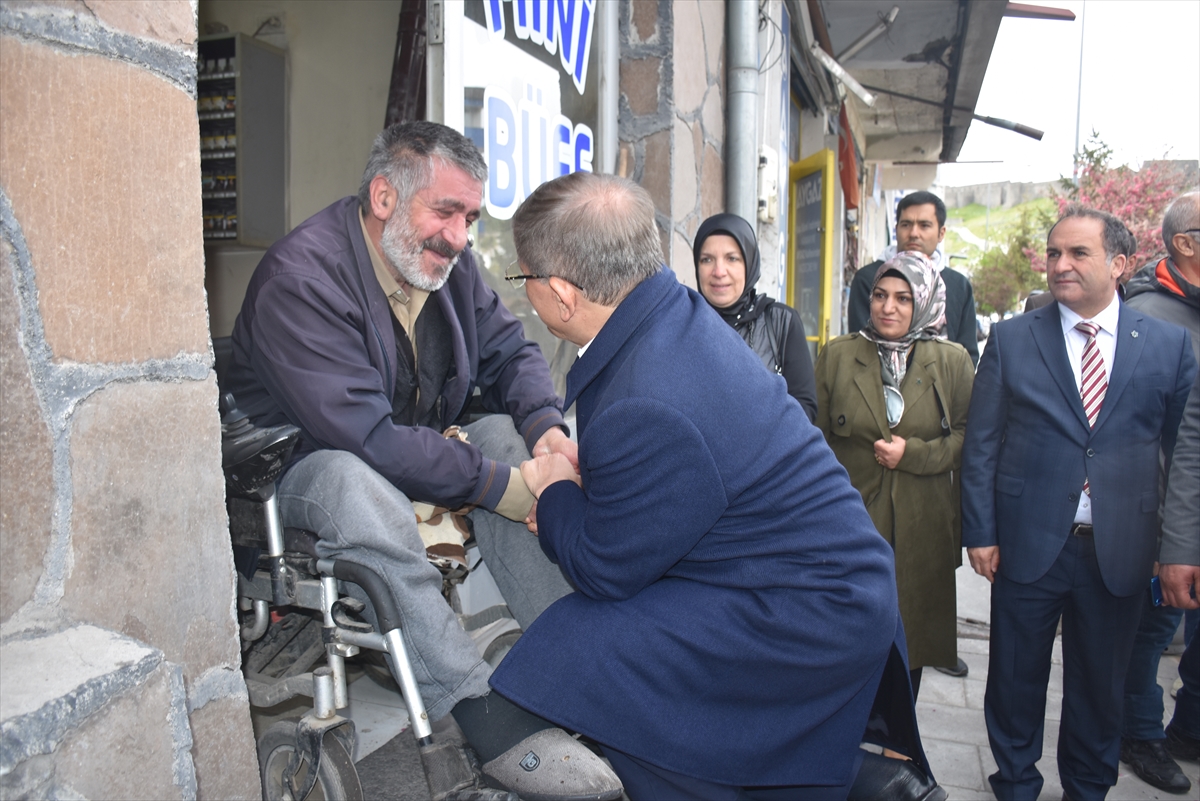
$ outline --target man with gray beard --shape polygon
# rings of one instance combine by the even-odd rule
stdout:
[[[277,488],[283,526],[316,532],[320,556],[359,563],[384,578],[400,610],[415,676],[431,721],[451,713],[480,757],[486,777],[526,798],[616,799],[622,787],[606,765],[568,734],[489,691],[490,668],[441,595],[441,573],[429,563],[417,519],[445,510],[469,512],[480,551],[522,628],[571,588],[525,527],[535,501],[516,466],[532,455],[558,453],[578,463],[544,357],[482,277],[468,243],[468,229],[479,215],[487,166],[475,146],[461,134],[432,122],[393,125],[376,137],[357,197],[347,197],[309,218],[268,250],[252,278],[232,336],[233,350],[226,388],[255,425],[293,424],[302,438]],[[468,425],[462,418],[476,387],[491,415]]]

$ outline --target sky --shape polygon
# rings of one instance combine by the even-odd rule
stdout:
[[[1006,181],[1050,181],[1071,173],[1076,134],[1076,101],[1080,93],[1079,142],[1084,147],[1093,128],[1113,150],[1112,163],[1136,167],[1149,158],[1198,159],[1200,148],[1200,0],[1031,0],[1037,4],[1070,9],[1077,15],[1074,22],[1003,18],[976,108],[976,113],[1019,122],[1046,132],[1041,142],[974,120],[956,164],[939,166],[938,184],[954,186]],[[1079,94],[1081,29],[1083,33],[1082,90]],[[963,163],[996,160],[1002,163]]]

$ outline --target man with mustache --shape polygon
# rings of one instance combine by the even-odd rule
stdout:
[[[389,127],[374,142],[357,197],[346,197],[308,219],[267,251],[251,281],[235,326],[228,389],[256,425],[296,424],[303,436],[277,488],[283,525],[316,532],[321,556],[363,564],[385,579],[400,611],[414,672],[431,721],[452,713],[493,781],[530,798],[616,799],[622,787],[602,761],[560,729],[489,692],[490,668],[441,595],[441,575],[427,558],[413,502],[470,512],[480,550],[517,620],[524,627],[571,588],[524,525],[535,501],[516,466],[534,454],[558,453],[577,462],[544,357],[482,278],[468,243],[468,227],[479,217],[486,166],[477,148],[459,133],[436,123],[414,122]],[[476,387],[491,416],[457,427]]]

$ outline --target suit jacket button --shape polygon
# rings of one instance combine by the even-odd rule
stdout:
[[[843,415],[839,415],[837,422],[838,425],[841,426],[845,424],[845,416]]]
[[[1086,456],[1090,458],[1095,456],[1095,452],[1093,449],[1089,448],[1086,452]]]
[[[1078,495],[1074,493],[1070,493],[1072,494],[1069,494],[1068,498],[1070,502],[1074,503],[1078,501]]]

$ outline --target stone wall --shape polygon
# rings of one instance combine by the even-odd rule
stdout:
[[[223,501],[219,424],[204,292],[195,61],[196,13],[189,0],[0,2],[0,575],[0,648],[5,674],[0,687],[0,795],[7,797],[258,798],[257,764],[239,652],[234,603],[235,582]]]
[[[1053,190],[1058,188],[1058,182],[1015,183],[1007,182],[999,182],[992,184],[985,184],[956,187],[940,187],[940,193],[947,208],[959,208],[969,205],[976,204],[998,208],[1008,208],[1040,198],[1050,197]]]
[[[708,0],[624,0],[620,14],[620,88],[618,173],[639,182],[654,199],[665,259],[684,283],[696,287],[690,244],[701,221],[724,209],[724,168],[723,161],[725,62],[724,53],[725,3]]]

